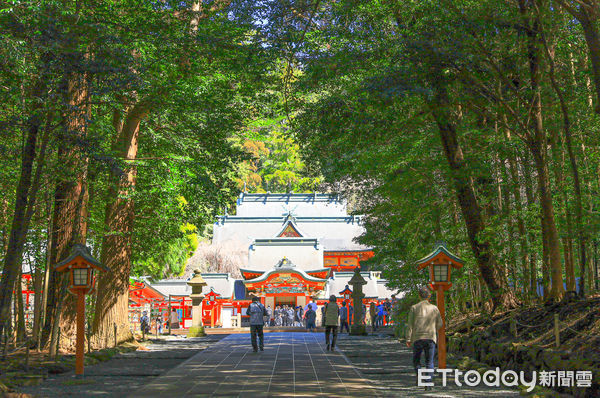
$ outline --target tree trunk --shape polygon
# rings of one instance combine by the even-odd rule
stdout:
[[[583,210],[581,189],[581,185],[577,160],[573,148],[570,117],[566,101],[555,76],[555,67],[554,54],[550,49],[542,31],[542,37],[547,56],[550,66],[549,75],[552,86],[559,100],[563,122],[563,130],[571,171],[573,175],[573,182],[575,193],[575,203],[576,227],[579,245],[580,277],[580,296],[585,298],[585,288],[584,288],[586,261],[586,245],[587,239],[583,222]],[[575,285],[572,255],[573,251],[571,249],[571,259],[570,270],[567,270],[567,286],[568,290],[575,290]],[[600,74],[600,42],[596,27],[592,26],[594,32],[597,59],[596,60],[597,64],[594,70]],[[600,87],[600,80],[596,80],[597,83],[596,88]],[[573,280],[569,285],[570,274]],[[569,248],[573,244],[569,241]]]
[[[537,241],[536,236],[539,236],[531,225],[528,229],[528,239],[530,251],[530,283],[533,294],[533,297],[537,298],[538,278],[538,274],[537,257],[538,259]],[[528,210],[534,205],[535,201],[531,168],[527,157],[521,157],[520,163],[523,168],[522,172],[523,176],[525,192],[527,203],[527,208]]]
[[[129,286],[129,280],[131,268],[131,243],[134,218],[134,202],[131,196],[135,187],[136,169],[134,165],[127,164],[124,171],[113,170],[110,177],[109,199],[105,211],[105,221],[106,233],[103,239],[101,262],[111,270],[100,276],[94,322],[94,345],[100,347],[106,346],[115,339],[113,325],[117,326],[116,342],[129,341],[132,337],[129,327],[128,314]],[[138,139],[140,123],[146,115],[145,106],[140,102],[126,112],[126,117],[122,120],[119,114],[115,113],[113,122],[117,135],[113,150],[119,157],[124,158],[127,162],[136,159],[138,148]]]
[[[468,177],[462,149],[458,141],[456,126],[452,123],[453,119],[450,115],[450,103],[446,89],[443,85],[443,76],[440,72],[433,75],[431,81],[434,91],[434,97],[429,105],[439,130],[444,152],[450,168],[458,200],[466,225],[466,229],[474,256],[477,261],[481,275],[490,293],[494,310],[499,307],[513,307],[515,303],[514,295],[506,287],[506,278],[500,271],[492,252],[490,242],[482,239],[481,235],[485,228],[485,223],[483,211],[476,198],[474,185],[472,179]]]
[[[44,273],[42,267],[38,264],[35,269],[34,282],[34,290],[33,317],[32,338],[32,342],[37,342],[40,331],[40,323],[42,311],[41,312],[42,300],[42,290],[44,277]]]
[[[594,81],[596,91],[597,99],[595,110],[596,113],[600,113],[600,35],[595,20],[592,20],[588,12],[584,7],[580,6],[576,17],[579,21],[583,29],[585,40],[587,45],[592,66],[592,74]]]
[[[523,282],[525,295],[532,296],[532,291],[535,292],[535,285],[531,284],[532,278],[529,260],[530,252],[530,248],[524,221],[524,217],[517,164],[514,153],[511,150],[508,155],[508,170],[511,182],[510,184],[511,190],[514,200],[516,217],[520,246],[520,257],[521,267],[524,278]],[[505,137],[509,142],[511,139],[511,134],[507,123],[506,116],[504,116],[505,132]]]
[[[35,159],[37,139],[41,124],[40,105],[35,105],[28,122],[28,129],[21,159],[21,173],[17,187],[13,220],[6,255],[4,259],[4,263],[0,286],[0,337],[5,326],[6,321],[10,319],[9,314],[12,298],[13,288],[20,273],[22,255],[27,233],[26,213],[28,202],[33,199],[29,196],[33,165]],[[34,90],[34,95],[41,96],[45,88],[44,83],[40,82]]]
[[[529,15],[530,9],[538,7],[535,1],[525,4],[525,0],[519,0],[519,9],[524,23],[527,40],[527,58],[529,65],[530,81],[532,96],[531,101],[528,107],[533,133],[528,132],[526,142],[533,156],[537,173],[543,230],[547,246],[552,284],[549,297],[555,300],[560,300],[564,293],[562,278],[562,268],[560,252],[560,243],[556,225],[548,170],[546,134],[543,128],[540,81],[539,26],[539,21]]]
[[[15,298],[14,298],[16,305],[16,342],[24,342],[26,334],[25,327],[25,314],[23,298],[22,290],[23,290],[22,268],[20,268],[18,278],[15,284]]]
[[[54,198],[54,208],[52,220],[50,263],[52,267],[66,257],[75,243],[85,244],[87,227],[86,208],[86,185],[87,161],[78,147],[78,142],[86,136],[86,122],[89,110],[88,103],[88,84],[86,76],[76,71],[66,77],[64,90],[65,100],[69,105],[65,118],[66,122],[64,131],[60,138],[60,144],[57,157],[62,160],[62,169],[56,187]],[[55,354],[56,340],[59,326],[62,326],[61,335],[66,337],[60,341],[67,342],[74,334],[75,322],[72,322],[76,311],[75,298],[66,292],[67,282],[67,274],[58,274],[52,270],[49,278],[47,298],[45,326],[42,338],[46,344],[49,340],[51,354]]]
[[[551,286],[549,297],[555,300],[560,300],[564,293],[562,274],[562,268],[560,252],[560,242],[554,216],[554,210],[548,173],[547,165],[544,154],[539,152],[545,151],[540,145],[533,145],[532,150],[536,166],[538,181],[538,187],[540,195],[540,202],[542,222],[542,230],[546,245],[548,266],[550,272]]]

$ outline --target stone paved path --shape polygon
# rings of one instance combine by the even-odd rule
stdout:
[[[216,335],[197,338],[188,338],[176,337],[146,342],[147,351],[137,351],[118,354],[110,360],[85,368],[86,377],[82,379],[74,378],[73,372],[51,376],[40,385],[19,388],[19,392],[36,397],[65,397],[76,398],[101,397],[122,398],[142,387],[167,371],[174,368],[200,351],[214,344],[224,337]]]
[[[338,352],[332,353],[325,351],[323,344],[323,333],[270,333],[265,335],[265,352],[254,353],[251,348],[249,334],[241,334],[231,335],[200,353],[130,396],[132,398],[167,397],[253,397],[270,396],[303,397],[323,396],[330,397],[373,397],[382,396],[356,370],[348,361],[344,355]]]
[[[343,351],[356,368],[361,373],[373,383],[380,394],[386,397],[434,397],[463,398],[478,397],[493,398],[516,397],[520,396],[519,390],[501,387],[492,388],[484,386],[473,387],[457,386],[452,380],[447,387],[441,387],[441,378],[434,380],[435,386],[429,391],[425,391],[423,387],[415,387],[416,378],[412,363],[412,349],[407,347],[396,339],[389,336],[353,336],[343,335],[338,344],[339,349]],[[453,368],[452,364],[448,362],[448,368]]]
[[[342,335],[338,343],[338,351],[331,353],[324,350],[324,337],[322,333],[265,333],[265,352],[252,353],[249,334],[230,335],[134,393],[130,398],[171,397],[311,397],[315,396],[332,397],[493,397],[506,397],[519,396],[518,391],[504,388],[468,387],[458,387],[452,383],[446,388],[439,386],[427,391],[415,385],[411,351],[396,340],[387,336],[373,336],[359,337]]]

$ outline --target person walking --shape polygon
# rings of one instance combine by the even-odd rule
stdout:
[[[281,309],[282,322],[282,326],[286,327],[288,325],[287,318],[287,305],[283,305]]]
[[[316,327],[316,320],[317,314],[315,310],[311,307],[309,307],[309,308],[305,313],[306,327],[309,332],[313,332]]]
[[[349,334],[348,315],[348,309],[346,306],[346,301],[342,302],[342,306],[339,311],[340,327],[340,333],[343,333],[345,327]]]
[[[291,327],[295,326],[294,325],[294,321],[295,313],[294,309],[290,304],[287,309],[287,325]]]
[[[371,302],[369,308],[369,312],[372,330],[372,332],[376,331],[377,329],[377,323],[376,325],[377,319],[377,310],[375,304],[376,303]]]
[[[428,302],[432,292],[424,286],[419,289],[420,302],[412,306],[409,312],[406,333],[407,347],[413,346],[413,365],[416,373],[421,366],[421,355],[424,351],[425,357],[425,367],[433,372],[434,366],[434,359],[437,341],[437,331],[444,325],[438,307]]]
[[[172,311],[170,315],[170,325],[171,329],[178,329],[179,327],[179,317],[177,311],[174,309],[172,309]]]
[[[340,309],[337,304],[335,295],[331,295],[328,303],[324,307],[325,309],[324,314],[325,314],[323,322],[325,328],[326,350],[334,351],[337,338],[338,327],[339,321]],[[333,332],[332,340],[330,345],[330,334]]]
[[[377,307],[377,327],[382,327],[384,326],[385,308],[383,304],[383,302],[381,302]]]
[[[366,319],[367,309],[365,304],[363,302],[362,305],[362,311],[361,318],[359,321],[360,324],[362,325],[366,325]]]
[[[251,342],[254,352],[258,352],[258,347],[262,351],[264,351],[264,335],[263,330],[264,322],[264,318],[267,314],[266,309],[258,297],[253,297],[252,302],[246,311],[246,315],[250,315],[250,320]],[[259,343],[257,346],[257,334],[258,336]]]
[[[354,314],[354,310],[353,306],[349,303],[348,304],[348,323],[349,325],[353,324],[354,320],[353,318]]]
[[[282,310],[280,306],[279,305],[275,307],[274,314],[274,318],[275,326],[280,327],[282,326],[283,322],[282,314]]]
[[[150,320],[148,316],[147,311],[143,311],[143,315],[140,319],[140,326],[142,334],[142,338],[145,339],[145,335],[150,333]]]
[[[271,309],[270,305],[266,307],[267,315],[265,323],[265,326],[270,326],[273,314],[273,310]]]
[[[323,305],[321,308],[321,326],[324,327],[325,327],[325,317],[326,305]]]
[[[392,320],[391,319],[391,308],[392,306],[390,300],[387,298],[386,298],[383,304],[384,304],[384,307],[386,314],[385,313],[386,318],[386,324],[391,324]]]
[[[162,320],[160,314],[158,317],[157,315],[156,322],[157,334],[162,334],[162,328],[163,328],[162,324]]]
[[[303,316],[304,314],[303,309],[301,306],[297,306],[295,312],[295,324],[294,326],[298,327],[302,327]]]

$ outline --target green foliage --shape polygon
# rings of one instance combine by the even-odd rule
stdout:
[[[543,262],[537,182],[528,139],[520,139],[531,131],[531,110],[525,105],[532,94],[526,39],[523,12],[513,3],[454,1],[415,1],[400,3],[372,1],[326,2],[316,9],[314,26],[306,36],[306,41],[295,54],[303,64],[301,77],[290,83],[294,109],[300,109],[293,131],[302,145],[303,158],[309,160],[309,168],[320,169],[326,185],[348,197],[356,213],[365,214],[366,232],[359,241],[374,248],[376,255],[364,265],[383,270],[394,286],[409,290],[429,279],[425,272],[417,272],[414,261],[430,251],[436,241],[443,241],[467,263],[464,269],[453,274],[456,297],[455,308],[472,300],[485,299],[485,289],[481,297],[473,298],[480,273],[467,234],[453,179],[467,177],[474,189],[486,226],[476,239],[488,242],[498,268],[513,283],[528,287],[529,263],[522,261],[525,255],[534,260],[535,277],[547,272]],[[578,227],[597,240],[596,216],[588,213],[580,226],[575,226],[574,211],[573,175],[564,141],[564,118],[549,76],[550,57],[544,51],[542,39],[547,41],[555,57],[556,75],[570,114],[581,178],[587,182],[584,207],[597,208],[597,200],[588,194],[598,189],[598,181],[589,170],[597,170],[596,149],[598,141],[586,133],[586,126],[597,125],[593,109],[586,101],[590,98],[585,42],[580,28],[570,25],[571,17],[561,8],[525,11],[528,22],[539,17],[544,36],[538,35],[541,51],[543,122],[549,138],[547,162],[554,194],[557,224],[563,238],[574,239]],[[460,174],[450,169],[440,134],[434,99],[436,84],[448,91],[450,108],[446,110],[455,126],[465,165]],[[510,161],[516,165],[514,179],[510,172]],[[523,232],[517,228],[522,219]]]
[[[308,192],[315,191],[321,183],[321,177],[308,169],[302,158],[299,145],[287,131],[285,119],[279,118],[271,120],[260,120],[249,125],[250,131],[235,140],[236,146],[244,150],[249,158],[238,165],[239,176],[236,180],[239,189],[243,189],[245,184],[247,190],[251,192],[286,192],[290,189],[295,192]]]

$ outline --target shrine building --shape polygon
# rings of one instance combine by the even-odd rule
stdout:
[[[364,232],[361,216],[348,215],[346,202],[336,195],[313,193],[308,194],[288,193],[275,193],[255,194],[241,193],[237,201],[235,215],[226,214],[218,216],[213,228],[212,244],[242,254],[239,266],[242,279],[233,279],[230,274],[201,274],[208,285],[203,292],[208,298],[204,309],[204,324],[217,324],[224,327],[230,326],[237,313],[244,317],[244,309],[249,305],[251,296],[259,296],[265,306],[273,308],[278,305],[304,306],[312,300],[320,306],[333,294],[341,301],[349,299],[348,282],[352,276],[354,269],[361,266],[361,262],[373,256],[372,249],[356,242],[356,238]],[[364,271],[360,273],[367,282],[363,289],[366,303],[391,297],[394,292],[387,288],[386,281],[380,278],[380,272]],[[172,298],[180,298],[182,304],[181,313],[185,325],[185,301],[190,292],[185,280],[164,280],[152,284],[152,288]]]

